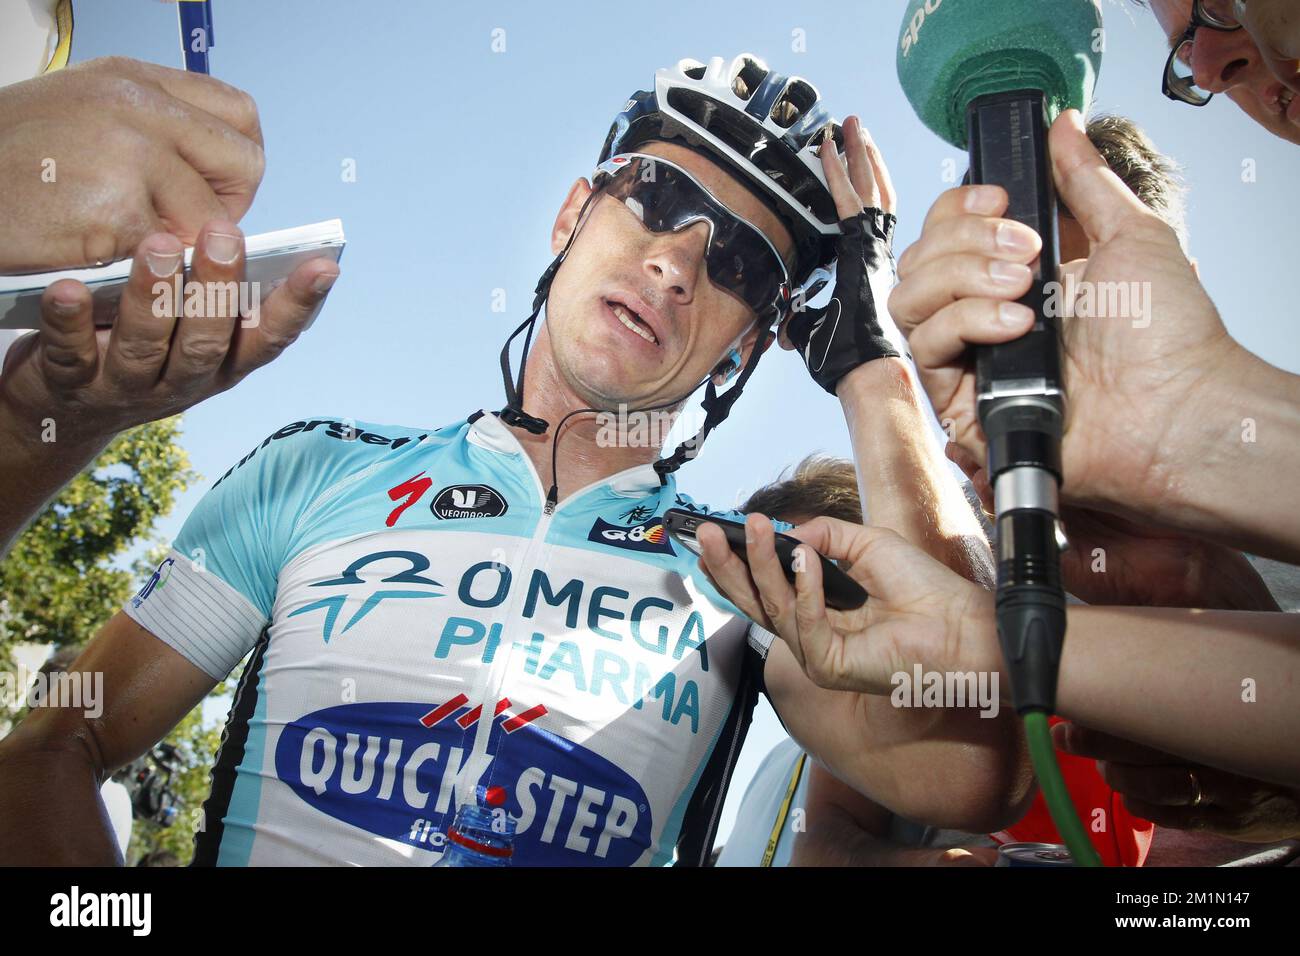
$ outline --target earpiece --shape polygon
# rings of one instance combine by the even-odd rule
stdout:
[[[734,377],[740,371],[742,360],[739,350],[732,348],[725,359],[716,366],[713,372],[715,379],[720,377],[721,381],[717,384],[722,384]]]

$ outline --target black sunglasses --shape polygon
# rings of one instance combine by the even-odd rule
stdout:
[[[596,189],[622,203],[650,232],[678,231],[702,220],[710,226],[705,256],[706,271],[713,284],[747,304],[761,319],[778,321],[786,315],[791,298],[791,280],[782,257],[761,230],[720,202],[686,170],[662,158],[646,154],[628,153],[612,157],[596,169]]]

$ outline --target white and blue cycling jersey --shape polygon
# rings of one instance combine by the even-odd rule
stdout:
[[[425,430],[324,418],[295,422],[275,431],[220,479],[190,515],[166,559],[125,610],[134,620],[218,681],[251,652],[222,739],[194,862],[223,865],[429,865],[439,859],[456,806],[486,792],[516,818],[515,863],[525,865],[700,864],[711,848],[722,800],[756,700],[770,634],[754,629],[663,530],[662,514],[672,506],[704,511],[644,464],[571,494],[548,514],[544,487],[513,433],[492,414],[479,413],[441,429]]]

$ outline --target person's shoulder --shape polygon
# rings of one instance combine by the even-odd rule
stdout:
[[[247,553],[270,545],[274,554],[289,555],[295,529],[304,515],[338,491],[388,466],[400,467],[409,455],[419,456],[430,443],[447,444],[463,436],[455,423],[437,429],[378,424],[341,416],[309,416],[282,425],[270,433],[220,475],[194,507],[174,546],[187,555],[191,546],[210,551],[212,540],[240,538]]]
[[[771,748],[763,758],[756,773],[774,771],[787,778],[790,776],[794,764],[804,752],[802,747],[792,738],[787,736]]]
[[[706,504],[699,503],[689,496],[679,491],[674,494],[672,507],[684,510],[694,514],[723,519],[743,524],[748,514],[735,508],[722,509],[714,508]],[[767,516],[775,528],[779,531],[787,530],[793,526],[788,523],[771,516]]]
[[[787,735],[764,755],[753,775],[742,798],[742,805],[749,803],[748,810],[757,810],[755,803],[774,808],[780,801],[787,789],[796,764],[804,753],[803,748]],[[773,815],[763,811],[769,821]]]
[[[678,490],[673,497],[671,507],[687,511],[694,514],[716,517],[743,522],[745,515],[734,508],[724,509],[715,508],[707,504],[698,502],[690,496]]]
[[[213,485],[213,490],[227,481],[250,475],[274,472],[281,478],[298,477],[307,472],[327,474],[335,477],[352,469],[366,467],[385,455],[416,447],[431,440],[445,442],[454,436],[464,420],[437,428],[373,423],[345,416],[318,415],[304,417],[276,428],[229,468]]]

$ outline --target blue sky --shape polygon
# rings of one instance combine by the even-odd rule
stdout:
[[[170,539],[209,484],[278,425],[309,415],[343,416],[362,421],[438,426],[503,403],[496,357],[505,335],[526,316],[538,275],[550,261],[548,237],[553,217],[575,177],[589,175],[612,118],[629,94],[650,84],[655,69],[683,58],[755,52],[778,71],[803,75],[817,85],[837,117],[859,113],[883,151],[900,195],[898,251],[916,238],[925,212],[945,183],[945,168],[964,169],[965,159],[919,124],[896,83],[894,51],[905,0],[862,3],[755,0],[742,6],[663,0],[650,4],[475,2],[348,3],[341,0],[217,0],[212,73],[250,92],[259,104],[269,160],[264,183],[242,227],[250,234],[339,216],[349,237],[340,279],[315,327],[277,362],[186,414],[183,443],[204,480],[182,498],[161,530]],[[1284,250],[1294,247],[1300,148],[1271,137],[1221,96],[1203,110],[1172,103],[1160,95],[1160,72],[1167,50],[1155,19],[1126,0],[1104,0],[1108,43],[1097,92],[1097,109],[1129,115],[1186,168],[1192,253],[1232,335],[1277,366],[1300,373],[1294,285]],[[696,500],[725,507],[811,451],[849,456],[848,439],[837,403],[810,382],[794,354],[770,352],[733,415],[679,479]],[[118,53],[171,66],[181,65],[175,9],[154,0],[78,1],[73,60]],[[760,758],[784,735],[771,709],[762,703],[738,770],[719,832],[729,833],[740,797]],[[496,289],[506,290],[507,313],[491,310]],[[505,52],[493,52],[493,30],[504,30]],[[343,181],[344,161],[355,160],[356,182]],[[796,30],[802,31],[806,53],[791,49]],[[1245,161],[1253,161],[1255,182],[1242,181]]]

